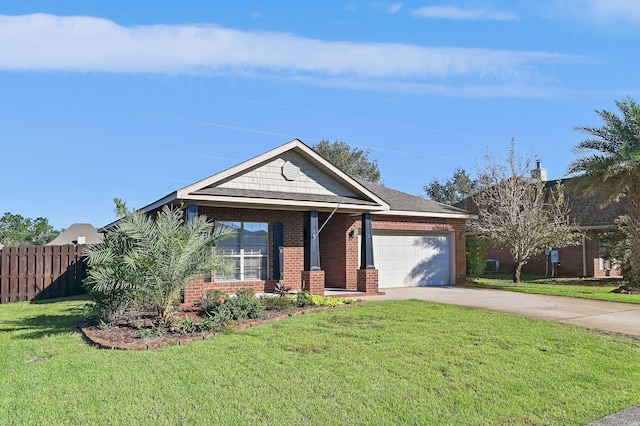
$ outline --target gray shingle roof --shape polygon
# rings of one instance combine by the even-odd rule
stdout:
[[[618,202],[613,202],[602,208],[600,207],[601,201],[601,197],[597,195],[583,193],[573,189],[565,186],[566,198],[571,210],[569,214],[580,226],[587,227],[610,226],[614,225],[615,219],[627,212],[627,198],[621,198]],[[555,188],[556,182],[547,183],[547,188]],[[563,185],[570,183],[571,178],[562,180]]]
[[[74,223],[58,235],[55,239],[45,245],[59,245],[76,244],[79,236],[85,236],[85,244],[93,244],[102,240],[102,234],[99,233],[95,227],[87,223]]]
[[[360,205],[367,205],[376,206],[375,202],[355,198],[332,195],[299,193],[294,193],[279,191],[268,191],[245,189],[226,188],[214,187],[208,187],[193,192],[190,194],[197,195],[224,196],[230,197],[284,200],[300,201],[321,202],[336,203],[336,202]]]
[[[470,214],[469,212],[460,208],[448,205],[409,194],[372,183],[363,180],[357,179],[360,184],[390,205],[391,210],[398,211],[410,211],[424,213],[449,214]]]
[[[560,180],[565,190],[565,197],[570,208],[569,216],[581,227],[602,227],[614,225],[615,219],[626,212],[627,208],[627,202],[626,198],[622,198],[618,201],[610,204],[603,208],[600,208],[601,197],[597,195],[583,193],[575,189],[570,188],[570,182],[572,178],[568,178]],[[456,205],[464,208],[477,215],[477,207],[471,198],[467,198]],[[548,190],[554,190],[557,185],[557,181],[547,181],[544,186]]]

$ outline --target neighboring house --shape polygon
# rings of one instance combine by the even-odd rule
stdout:
[[[603,258],[601,242],[599,236],[604,232],[614,226],[615,219],[626,212],[626,199],[611,203],[604,208],[600,208],[600,198],[596,195],[588,195],[571,189],[570,181],[574,178],[566,178],[561,181],[570,210],[569,214],[572,219],[580,228],[584,235],[579,245],[567,247],[552,247],[557,253],[557,257],[552,258],[551,253],[542,253],[534,257],[523,267],[522,272],[526,274],[569,277],[593,277],[622,276],[622,270],[619,262]],[[490,246],[487,253],[490,267],[496,266],[499,272],[511,273],[514,269],[513,261],[508,250]],[[547,181],[546,169],[541,169],[538,162],[538,167],[532,171],[532,177],[541,179],[545,181],[545,190],[552,191],[557,187],[557,181]],[[458,206],[463,206],[472,212],[477,213],[476,207],[466,200]],[[557,260],[555,266],[551,260]]]
[[[48,243],[46,245],[91,244],[96,243],[102,240],[102,234],[98,232],[98,230],[90,224],[86,223],[74,223],[68,228],[62,231],[55,239]]]
[[[373,293],[387,287],[452,285],[465,280],[466,265],[464,232],[466,220],[474,217],[461,209],[424,199],[350,177],[299,140],[294,140],[238,165],[178,190],[141,209],[151,214],[166,205],[179,206],[185,210],[187,219],[203,214],[218,225],[230,226],[237,230],[236,235],[218,244],[215,250],[232,258],[236,267],[228,275],[217,273],[199,282],[189,284],[185,290],[185,303],[194,303],[206,290],[216,288],[230,293],[241,287],[250,287],[259,292],[273,291],[275,283],[280,282],[294,290],[306,289],[315,294],[323,294],[326,287]]]

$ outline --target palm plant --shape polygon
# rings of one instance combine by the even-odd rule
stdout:
[[[632,254],[625,268],[625,277],[631,286],[640,286],[640,106],[633,100],[628,97],[616,102],[621,114],[620,116],[608,111],[596,111],[605,124],[601,127],[585,126],[578,126],[574,129],[591,136],[591,137],[579,143],[574,149],[575,154],[586,154],[570,163],[568,173],[576,173],[575,185],[584,191],[600,195],[603,207],[623,196],[628,200],[628,233]]]
[[[109,309],[123,310],[131,301],[144,301],[155,313],[162,324],[169,324],[179,304],[181,290],[187,282],[200,274],[209,273],[214,270],[224,270],[226,266],[223,257],[214,254],[212,248],[218,241],[229,236],[232,231],[225,228],[214,228],[213,224],[201,216],[185,223],[181,209],[166,206],[154,218],[141,211],[123,213],[120,223],[115,229],[107,233],[103,241],[89,247],[86,252],[88,263],[90,267],[85,283],[90,293],[105,303]]]

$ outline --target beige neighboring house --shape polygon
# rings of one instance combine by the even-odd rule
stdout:
[[[55,239],[45,245],[92,244],[102,241],[102,234],[98,232],[98,230],[90,224],[86,223],[74,223],[68,228],[61,232]]]

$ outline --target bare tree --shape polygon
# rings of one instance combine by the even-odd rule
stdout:
[[[478,210],[478,220],[471,224],[472,229],[479,237],[488,241],[493,245],[510,251],[514,264],[513,282],[520,282],[522,267],[535,255],[547,249],[562,247],[578,244],[580,239],[578,229],[569,218],[569,209],[564,197],[562,185],[559,181],[553,185],[547,185],[539,178],[530,178],[531,161],[529,157],[516,154],[515,143],[512,139],[508,158],[504,159],[489,155],[485,156],[484,168],[478,171],[480,189],[473,195],[473,200]]]

